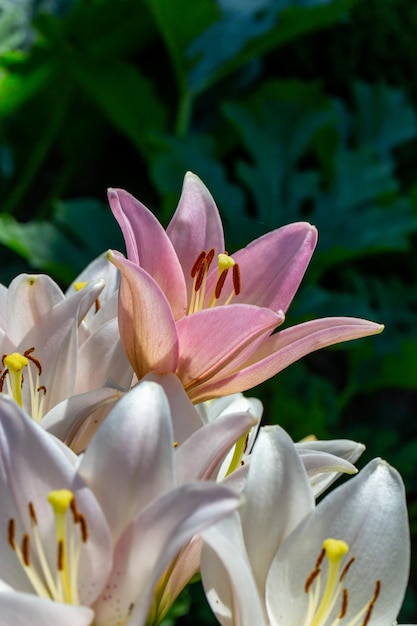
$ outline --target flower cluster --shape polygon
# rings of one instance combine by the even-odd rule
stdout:
[[[279,426],[261,426],[263,404],[242,394],[309,353],[325,346],[381,332],[382,325],[355,318],[324,318],[280,329],[318,241],[316,229],[306,222],[290,224],[265,235],[232,255],[226,251],[220,215],[210,193],[195,175],[187,173],[178,207],[166,232],[147,208],[123,190],[109,190],[109,203],[125,237],[127,256],[109,250],[85,269],[64,294],[48,275],[20,275],[0,291],[0,336],[2,360],[0,386],[0,626],[15,624],[78,626],[158,626],[190,579],[199,571],[206,595],[217,621],[224,626],[388,626],[396,621],[406,588],[410,556],[408,523],[403,484],[397,471],[377,458],[358,473],[355,465],[365,446],[349,440],[293,442]],[[357,474],[316,503],[318,499],[341,474]]]

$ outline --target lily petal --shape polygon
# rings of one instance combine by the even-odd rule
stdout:
[[[357,318],[339,317],[332,318],[328,317],[311,321],[288,328],[278,332],[265,339],[262,344],[242,366],[240,370],[225,376],[220,372],[199,389],[193,391],[193,401],[198,402],[221,395],[226,395],[251,388],[270,378],[304,356],[319,349],[345,341],[378,334],[384,329],[383,325]]]
[[[165,494],[142,512],[121,537],[115,549],[114,568],[107,585],[108,593],[106,589],[96,603],[96,626],[106,626],[110,623],[120,621],[128,626],[144,624],[149,610],[155,585],[180,549],[196,534],[235,510],[239,500],[229,489],[215,484],[203,482],[183,485]]]
[[[12,590],[5,590],[0,588],[0,602],[1,606],[0,621],[0,626],[26,626],[29,624],[32,626],[45,626],[45,624],[59,624],[59,626],[88,626],[93,623],[94,615],[92,610],[86,607],[78,606],[72,606],[49,601],[30,594],[16,592]]]
[[[251,455],[247,484],[244,491],[245,503],[241,511],[242,527],[248,555],[261,597],[264,597],[266,580],[272,560],[283,540],[314,507],[314,498],[305,469],[293,442],[284,430],[278,426],[261,427]]]
[[[178,340],[176,326],[170,305],[165,296],[154,279],[140,267],[135,265],[116,252],[109,252],[109,258],[114,263],[121,273],[122,277],[120,288],[119,311],[119,325],[122,342],[129,360],[139,380],[148,372],[153,371],[163,374],[175,372],[178,361]]]
[[[267,603],[271,626],[292,626],[305,621],[309,598],[303,586],[314,568],[324,540],[330,538],[346,541],[349,548],[346,560],[354,559],[342,582],[348,593],[345,619],[347,624],[362,609],[367,609],[374,598],[370,625],[387,626],[395,622],[399,612],[407,583],[410,554],[408,524],[404,488],[399,474],[385,462],[375,458],[356,476],[328,495],[288,538],[273,562],[267,582]],[[340,611],[340,600],[332,610],[328,623],[332,623]]]
[[[282,316],[276,314],[268,309],[261,309],[252,305],[239,304],[209,309],[205,309],[184,318],[177,323],[178,338],[181,348],[177,372],[191,398],[195,401],[200,392],[198,390],[201,386],[210,385],[210,380],[220,372],[222,376],[231,371],[235,372],[251,356],[258,346],[263,344],[268,336],[283,320]]]
[[[223,253],[225,249],[223,229],[219,212],[212,196],[209,191],[199,178],[191,172],[187,172],[184,179],[182,194],[177,208],[167,228],[167,234],[172,242],[181,265],[188,288],[188,294],[191,290],[192,281],[190,272],[199,254],[203,251],[208,252],[211,248],[215,249],[216,254]]]
[[[119,189],[109,189],[108,196],[111,209],[124,235],[128,259],[135,264],[140,266],[154,278],[171,304],[175,318],[179,319],[185,315],[187,303],[187,295],[183,272],[176,253],[170,239],[157,219],[145,206],[126,191]]]
[[[79,473],[95,494],[105,515],[112,532],[113,540],[117,541],[124,530],[149,503],[174,486],[173,436],[169,406],[166,396],[160,386],[152,382],[141,382],[122,398],[111,411],[86,450],[79,468]]]
[[[207,599],[221,626],[268,626],[261,600],[253,578],[243,539],[239,516],[235,514],[203,532],[202,536],[205,543],[202,550],[201,563],[202,580]]]

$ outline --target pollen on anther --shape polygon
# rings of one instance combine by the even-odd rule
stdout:
[[[35,508],[32,502],[29,502],[28,505],[29,513],[31,521],[33,525],[37,525],[37,518]]]
[[[194,291],[197,292],[199,291],[202,285],[204,277],[207,271],[207,264],[205,259],[204,259],[198,271],[198,273],[195,280]]]
[[[308,593],[310,587],[316,578],[320,573],[320,568],[322,563],[325,556],[325,549],[323,548],[319,555],[319,556],[316,561],[314,569],[312,571],[307,578],[304,587],[305,593]]]
[[[80,514],[78,516],[78,521],[80,525],[81,534],[81,538],[83,543],[86,543],[88,539],[88,528],[87,521],[84,515]]]
[[[362,623],[361,626],[366,626],[370,620],[373,610],[375,604],[380,592],[381,587],[381,583],[380,580],[377,580],[375,586],[374,594],[369,604],[366,614]]]
[[[234,292],[236,296],[240,294],[241,289],[241,285],[240,268],[238,263],[233,264],[232,272],[233,284],[234,288]]]
[[[28,534],[24,534],[22,541],[21,554],[22,552],[22,558],[25,565],[28,566],[30,565],[30,537]]]
[[[339,581],[340,583],[345,578],[351,566],[355,560],[355,557],[352,557],[345,566],[340,576]]]
[[[338,614],[338,619],[342,619],[346,614],[348,605],[348,593],[347,589],[343,589],[342,603],[339,615]]]
[[[206,252],[203,250],[198,256],[192,267],[191,272],[191,278],[194,278],[197,273],[200,269],[203,262],[206,258]]]
[[[215,288],[215,297],[217,301],[220,298],[221,292],[225,282],[227,274],[227,269],[223,270],[218,278]]]
[[[15,521],[14,519],[10,519],[8,525],[8,542],[10,546],[14,551],[16,550],[15,537],[15,527],[16,529]]]

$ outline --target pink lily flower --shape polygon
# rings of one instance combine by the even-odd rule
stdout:
[[[119,325],[122,342],[131,364],[139,380],[151,370],[160,374],[175,373],[179,377],[194,403],[248,389],[266,380],[306,354],[329,345],[381,332],[384,326],[364,320],[344,317],[315,320],[274,333],[284,320],[286,312],[298,288],[316,245],[317,233],[316,228],[305,222],[290,224],[266,234],[231,256],[225,251],[223,230],[219,212],[209,191],[195,175],[187,173],[178,207],[166,231],[147,208],[127,192],[119,189],[110,189],[108,194],[111,208],[123,232],[127,250],[127,259],[117,252],[109,251],[108,257],[120,271]]]

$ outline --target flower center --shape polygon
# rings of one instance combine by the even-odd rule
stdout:
[[[342,619],[347,615],[349,607],[349,593],[345,583],[348,572],[355,560],[355,556],[346,561],[345,557],[349,550],[348,544],[343,541],[329,538],[323,542],[323,548],[317,560],[314,568],[307,578],[305,584],[304,589],[308,596],[309,601],[307,615],[304,626],[337,626]],[[345,623],[346,626],[366,626],[370,620],[374,606],[380,593],[381,585],[380,580],[376,580],[373,596],[362,608]],[[323,582],[322,565],[327,556],[327,578]]]
[[[56,561],[52,568],[48,561],[39,531],[36,512],[33,503],[29,502],[28,507],[32,533],[24,533],[20,545],[16,541],[16,523],[14,519],[9,519],[8,530],[8,542],[18,559],[35,592],[41,597],[63,603],[79,605],[77,582],[78,569],[81,547],[88,540],[88,531],[85,517],[78,511],[74,495],[71,491],[64,489],[50,492],[48,500],[53,510],[55,521],[56,549]],[[68,510],[71,518],[68,522]]]
[[[17,352],[7,355],[6,353],[2,358],[2,364],[5,368],[0,376],[0,393],[3,392],[12,397],[19,406],[23,408],[23,400],[22,389],[24,381],[23,371],[27,367],[29,389],[30,407],[27,407],[29,413],[36,422],[40,422],[43,415],[44,398],[47,391],[45,386],[40,384],[40,377],[42,373],[42,367],[41,363],[33,354],[35,348],[31,347],[22,354]]]
[[[203,310],[206,292],[206,284],[208,273],[215,254],[214,247],[207,253],[203,250],[198,256],[191,270],[191,276],[194,280],[193,285],[189,309],[188,314]],[[229,304],[233,296],[239,294],[241,289],[240,270],[239,266],[227,252],[218,255],[217,260],[218,270],[217,279],[208,304],[208,308],[215,306],[220,298],[224,287],[229,270],[231,270],[232,278],[232,290],[224,304]]]

